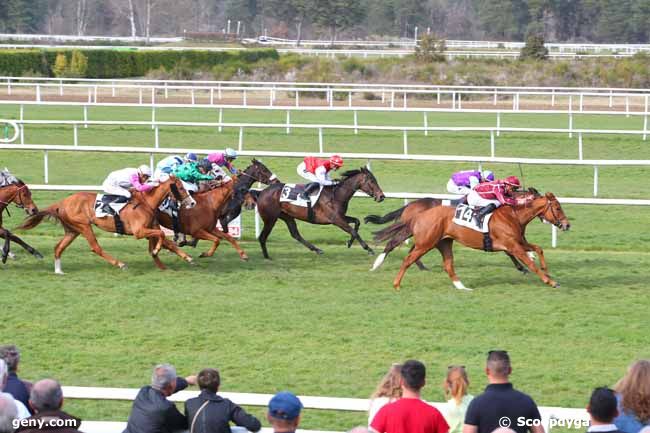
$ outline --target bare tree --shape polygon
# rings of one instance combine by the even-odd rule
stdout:
[[[131,26],[131,37],[135,39],[136,35],[137,35],[135,19],[135,10],[133,0],[126,0],[128,1],[129,11],[129,19]]]
[[[76,26],[77,36],[84,36],[87,26],[87,0],[78,0],[77,4],[76,19]]]

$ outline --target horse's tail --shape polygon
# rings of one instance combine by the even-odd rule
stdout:
[[[18,230],[29,230],[34,228],[40,224],[45,218],[53,218],[60,222],[60,218],[58,214],[58,205],[55,204],[44,210],[40,211],[35,214],[28,217],[15,229]]]
[[[385,224],[385,223],[397,220],[402,214],[408,205],[407,205],[388,213],[383,216],[375,215],[369,215],[364,218],[364,221],[367,225],[368,223],[377,224]]]
[[[409,238],[412,234],[411,230],[408,223],[398,222],[390,226],[376,232],[373,232],[375,242],[382,242],[387,240],[391,240],[396,237],[401,237],[405,236],[404,240]]]

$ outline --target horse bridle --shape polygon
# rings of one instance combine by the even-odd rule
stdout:
[[[562,228],[562,224],[560,220],[557,216],[555,211],[552,206],[553,201],[547,198],[546,196],[547,202],[547,203],[545,207],[542,211],[538,216],[543,223],[545,221],[559,228]],[[542,216],[543,213],[544,215],[549,208],[551,212],[553,217],[553,219],[556,221],[553,223]]]
[[[8,205],[7,206],[13,202],[19,209],[23,209],[25,208],[25,204],[24,204],[21,199],[20,203],[16,202],[15,200],[19,195],[21,190],[27,187],[27,186],[28,185],[24,184],[22,185],[17,187],[15,194],[7,201],[0,200],[0,203],[4,204]]]
[[[248,173],[245,170],[240,172],[241,174],[239,175],[243,175],[248,177],[260,183],[267,184],[269,184],[268,183]],[[273,172],[269,178],[269,182],[271,182],[276,179],[277,179],[277,177]]]

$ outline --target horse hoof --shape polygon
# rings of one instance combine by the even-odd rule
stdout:
[[[44,259],[43,255],[39,252],[38,251],[34,251],[33,254],[34,257],[40,260]]]
[[[372,256],[376,255],[375,254],[374,250],[370,249],[367,250],[368,254],[368,255]]]
[[[204,252],[200,254],[199,258],[205,258],[210,256],[206,253]]]
[[[528,269],[524,268],[520,269],[519,268],[519,272],[520,272],[524,275],[526,275],[530,273],[530,271]]]
[[[240,257],[241,261],[247,262],[249,259],[249,257],[248,256],[244,254],[245,255],[241,255]]]
[[[6,264],[7,260],[8,255],[7,257],[7,255],[3,255],[2,258],[2,264]]]
[[[128,270],[128,268],[127,264],[123,263],[119,263],[121,264],[118,264],[119,270],[120,268],[123,272],[124,271]]]
[[[56,270],[55,273],[57,275],[65,275],[65,273],[64,272],[60,270]]]
[[[552,287],[555,288],[559,288],[560,286],[561,285],[557,282],[552,282]]]
[[[314,250],[314,252],[318,255],[322,255],[325,253],[322,250],[318,249]]]
[[[352,241],[348,241],[347,244],[347,248],[351,248],[351,247],[353,243]]]

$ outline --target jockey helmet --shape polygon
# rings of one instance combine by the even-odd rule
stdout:
[[[481,173],[481,176],[484,181],[490,181],[490,182],[495,180],[495,177],[493,172],[489,170],[486,170]]]
[[[236,159],[238,155],[236,151],[234,149],[230,148],[226,148],[224,152],[225,158],[230,160],[234,160]]]
[[[185,155],[185,160],[189,162],[198,162],[198,157],[195,153],[191,152],[190,152]]]
[[[202,169],[203,169],[207,172],[210,172],[212,169],[212,164],[209,160],[205,159],[203,159],[199,162],[198,167]]]
[[[335,167],[342,167],[344,163],[342,157],[338,155],[332,155],[329,160],[330,163]]]
[[[503,180],[505,184],[517,187],[520,187],[521,185],[519,179],[515,176],[510,176]]]
[[[153,175],[149,166],[145,164],[144,164],[138,167],[138,173],[144,176],[150,177]]]

